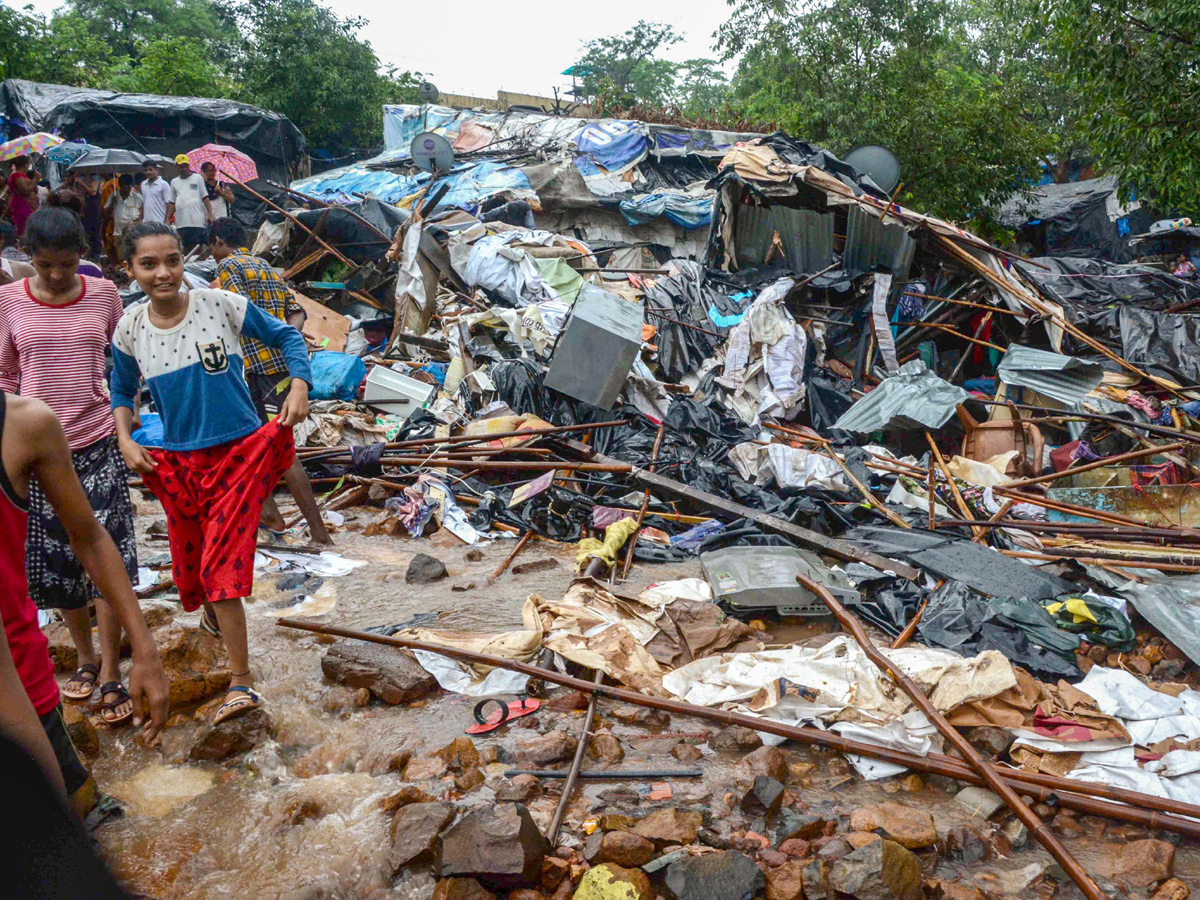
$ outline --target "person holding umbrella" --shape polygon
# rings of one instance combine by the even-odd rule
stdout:
[[[208,226],[213,220],[213,210],[208,195],[208,188],[203,177],[191,170],[189,156],[180,154],[174,159],[181,173],[170,182],[170,197],[167,207],[165,223],[169,225],[173,216],[183,250],[186,255],[196,247],[206,242]]]

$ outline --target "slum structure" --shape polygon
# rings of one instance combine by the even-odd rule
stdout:
[[[902,208],[860,172],[818,147],[779,134],[729,142],[703,186],[709,229],[694,259],[672,255],[673,245],[585,239],[577,229],[540,229],[541,198],[499,160],[413,181],[384,196],[295,182],[259,233],[255,251],[274,255],[310,314],[304,331],[316,347],[313,415],[297,431],[298,453],[331,510],[375,505],[368,533],[514,542],[491,577],[499,578],[538,542],[575,546],[579,577],[562,598],[529,597],[520,630],[490,635],[440,631],[429,622],[379,622],[368,632],[289,617],[281,626],[410,650],[444,689],[497,704],[476,709],[483,727],[521,715],[531,683],[579,691],[588,710],[570,762],[532,777],[565,780],[558,809],[544,834],[521,805],[438,817],[437,889],[513,892],[541,887],[557,896],[602,897],[613,877],[647,898],[662,887],[674,896],[986,896],[923,882],[913,850],[931,845],[879,809],[835,844],[844,823],[803,815],[785,764],[759,773],[732,809],[754,841],[704,845],[699,814],[664,809],[640,820],[613,815],[576,851],[558,840],[580,774],[598,697],[727,726],[725,747],[757,747],[758,735],[839,749],[868,781],[915,771],[974,785],[991,834],[1037,841],[1084,897],[1108,897],[1117,885],[1183,898],[1158,833],[1196,837],[1200,803],[1191,761],[1200,732],[1200,508],[1194,488],[1200,413],[1194,308],[1200,285],[1151,268],[1067,257],[1022,258],[950,223]],[[1064,810],[1142,827],[1142,870],[1081,866],[1048,822]],[[620,587],[633,568],[694,560],[702,577],[670,581],[633,596]],[[582,147],[545,143],[538,163],[562,182],[598,164]],[[794,619],[825,624],[823,639],[779,643],[770,629]],[[533,224],[487,218],[492,198],[527,203]],[[482,833],[511,835],[502,852],[471,849]],[[477,787],[459,746],[457,790]],[[500,127],[471,139],[484,150],[503,138]],[[454,115],[461,136],[480,116]],[[500,794],[531,772],[509,771]]]

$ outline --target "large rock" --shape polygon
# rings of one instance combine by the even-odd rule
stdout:
[[[587,858],[594,865],[605,863],[614,863],[619,866],[633,868],[645,865],[655,856],[655,846],[653,842],[639,835],[625,831],[609,831],[602,834],[591,836],[600,838],[594,854]]]
[[[417,553],[410,562],[405,577],[406,583],[413,584],[430,584],[448,576],[447,568],[440,560],[423,553]]]
[[[858,900],[919,900],[922,896],[922,872],[920,862],[911,851],[890,840],[881,840],[870,843],[831,863],[828,876],[829,886]]]
[[[210,725],[205,727],[189,752],[189,759],[193,761],[221,761],[247,752],[271,736],[271,719],[262,707],[251,710],[217,725]]]
[[[766,776],[780,782],[786,782],[789,775],[787,754],[778,747],[767,747],[763,746],[749,753],[738,763],[739,777],[749,782],[759,776]]]
[[[750,858],[736,851],[730,850],[697,856],[688,857],[671,864],[666,872],[666,886],[677,900],[748,900],[764,889],[765,879],[762,871]]]
[[[1098,857],[1097,870],[1102,877],[1119,884],[1137,888],[1147,887],[1156,882],[1169,878],[1173,875],[1174,845],[1161,840],[1147,839],[1131,842],[1108,851]]]
[[[323,656],[321,666],[325,677],[353,688],[366,688],[377,698],[390,705],[396,705],[420,699],[438,686],[434,677],[424,670],[410,653],[370,643],[342,641],[333,645]]]
[[[624,757],[624,751],[618,739],[608,729],[602,729],[595,732],[589,739],[587,747],[587,753],[590,758],[600,761],[609,762],[620,762]]]
[[[607,863],[591,868],[585,873],[573,895],[573,900],[653,900],[655,895],[647,875],[639,869],[625,868],[612,863]]]
[[[711,737],[709,743],[710,747],[715,750],[739,750],[744,751],[753,750],[763,746],[762,738],[756,731],[742,726],[728,726]]]
[[[697,833],[702,823],[702,816],[699,812],[682,810],[674,808],[666,808],[654,811],[637,822],[632,829],[633,833],[650,840],[660,847],[671,845],[686,845],[695,841]]]
[[[928,811],[907,807],[891,801],[858,809],[851,814],[850,826],[852,831],[868,831],[881,830],[892,840],[909,849],[917,849],[935,845],[938,838],[932,815]]]
[[[765,890],[766,900],[804,900],[803,877],[803,872],[805,865],[802,861],[792,859],[779,866],[768,871],[765,876],[766,882]]]
[[[430,900],[496,900],[496,895],[487,889],[474,878],[451,878],[441,880],[436,884]]]
[[[228,690],[231,678],[231,669],[222,641],[197,628],[169,625],[154,630],[153,635],[161,657],[168,681],[170,703],[173,709],[193,706]]]
[[[403,806],[393,817],[390,828],[391,847],[389,853],[389,860],[393,873],[397,873],[405,867],[430,862],[436,857],[438,836],[454,817],[455,812],[452,804],[436,802],[418,802]]]
[[[542,862],[548,851],[547,842],[524,805],[503,804],[496,807],[471,812],[443,834],[439,868],[442,877],[463,876],[477,878],[488,887],[506,889],[535,886],[538,882]]]
[[[82,754],[89,757],[95,757],[99,752],[100,747],[98,731],[83,707],[77,704],[65,703],[62,707],[62,719],[68,735],[76,749]]]
[[[779,811],[784,792],[784,787],[779,781],[766,775],[758,775],[754,780],[752,787],[745,793],[741,803],[741,809],[751,815],[759,816],[766,815],[772,815]]]
[[[576,749],[576,738],[562,730],[556,729],[517,743],[516,752],[518,763],[523,767],[537,767],[565,760],[572,757]]]

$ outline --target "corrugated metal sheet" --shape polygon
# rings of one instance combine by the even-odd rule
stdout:
[[[1045,396],[1071,406],[1076,405],[1103,381],[1104,371],[1102,366],[1064,355],[1019,345],[1010,345],[999,365],[997,375],[1005,384],[1029,388]]]
[[[735,232],[736,254],[739,267],[761,266],[769,248],[773,233],[779,233],[789,268],[797,274],[811,274],[819,271],[833,262],[834,215],[803,209],[796,209],[776,204],[768,207],[742,206],[738,208]]]
[[[877,215],[863,210],[858,206],[849,206],[848,211],[847,236],[842,260],[843,268],[852,275],[870,271],[882,266],[891,271],[897,279],[905,279],[915,251],[915,241],[905,228],[899,225],[886,225],[880,222]]]
[[[970,398],[969,392],[951,384],[927,369],[921,360],[912,360],[903,365],[897,374],[884,379],[882,383],[848,409],[834,424],[833,428],[861,433],[870,433],[887,428],[920,429],[938,429],[952,416],[957,405]]]

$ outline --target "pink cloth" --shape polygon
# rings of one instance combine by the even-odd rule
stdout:
[[[27,279],[0,287],[0,390],[40,399],[50,406],[64,427],[71,449],[83,448],[115,432],[105,371],[105,353],[124,310],[113,282],[81,275],[84,288],[79,298],[66,306],[52,306],[34,299]]]

